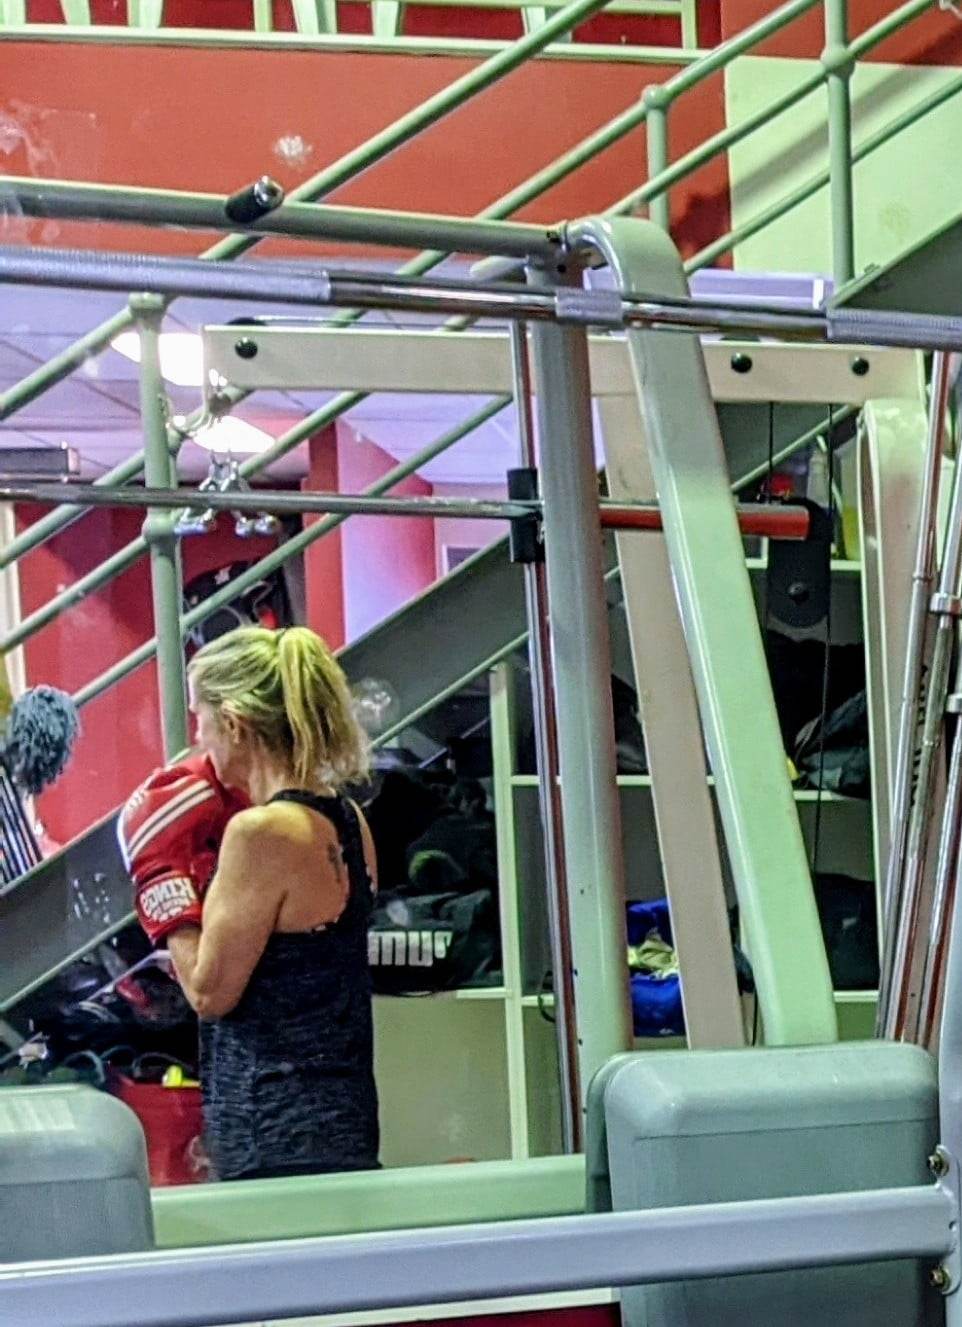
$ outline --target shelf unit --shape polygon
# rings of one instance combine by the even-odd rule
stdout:
[[[385,1164],[411,1164],[460,1159],[523,1158],[560,1152],[561,1127],[555,1032],[549,1020],[553,997],[539,992],[550,963],[537,775],[518,770],[518,729],[523,671],[509,661],[498,664],[489,675],[494,808],[497,842],[503,985],[410,1000],[376,1000]],[[874,877],[870,802],[806,789],[795,793],[803,834],[811,845],[816,814],[820,815],[818,870],[869,881]],[[630,899],[663,897],[649,775],[618,775]],[[833,642],[861,640],[860,581],[858,563],[833,563]],[[876,993],[855,991],[836,993],[841,1034],[848,1038],[870,1035]],[[431,1099],[402,1097],[401,1080],[432,1084]],[[681,1038],[636,1041],[637,1049],[668,1050],[685,1045]],[[764,561],[751,558],[748,563],[761,611]],[[412,1048],[423,1061],[423,1071],[411,1066]],[[392,1057],[406,1054],[403,1075]]]

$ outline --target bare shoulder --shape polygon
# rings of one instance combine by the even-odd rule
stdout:
[[[224,835],[224,848],[249,845],[253,840],[264,841],[278,840],[285,837],[288,829],[287,820],[280,807],[273,805],[252,806],[236,813],[229,821]]]

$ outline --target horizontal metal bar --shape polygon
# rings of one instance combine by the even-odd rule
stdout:
[[[697,301],[689,298],[654,299],[635,293],[573,291],[556,294],[511,286],[482,286],[451,280],[394,277],[372,278],[369,274],[338,271],[303,272],[287,264],[263,262],[228,268],[197,259],[172,259],[141,255],[0,247],[0,281],[72,288],[141,290],[216,298],[223,297],[313,305],[333,305],[463,314],[478,318],[576,322],[588,326],[646,326],[659,329],[758,334],[788,339],[955,350],[962,348],[962,318],[897,312],[839,309],[788,312],[776,304]],[[591,247],[589,235],[579,222],[566,228],[567,242],[575,248]]]
[[[405,498],[373,497],[364,495],[274,491],[211,492],[193,488],[164,489],[143,487],[120,487],[112,489],[80,484],[40,483],[15,486],[0,484],[0,502],[29,502],[57,504],[63,501],[65,487],[79,506],[183,510],[207,508],[218,511],[299,515],[305,513],[496,520],[509,520],[542,513],[541,500],[519,501],[479,500],[430,496]],[[744,534],[803,541],[809,533],[809,516],[807,508],[776,504],[748,504],[738,509],[739,524]],[[603,500],[599,506],[601,527],[608,529],[656,531],[662,529],[660,508],[655,504],[627,504]]]
[[[480,395],[508,393],[512,387],[510,342],[504,331],[466,331],[454,336],[428,329],[312,327],[273,324],[243,329],[242,338],[236,326],[205,326],[203,332],[205,370],[246,391],[268,389],[357,390],[361,392],[404,392]],[[906,350],[880,349],[856,355],[843,346],[802,345],[709,339],[703,347],[712,393],[717,402],[847,403],[860,405],[876,396],[911,396],[918,390],[917,356]],[[625,337],[608,335],[589,336],[592,396],[635,395],[636,390]]]
[[[764,537],[781,540],[806,540],[810,527],[810,515],[807,507],[773,504],[747,504],[736,507],[739,528],[744,536]],[[603,529],[621,530],[658,531],[663,528],[661,509],[652,504],[626,504],[602,502],[600,506],[600,523]]]
[[[358,33],[310,34],[219,29],[165,28],[149,31],[105,25],[71,29],[67,35],[61,26],[48,23],[0,25],[0,42],[34,42],[125,46],[178,47],[280,51],[298,50],[446,56],[485,59],[510,47],[511,43],[503,40],[460,37],[399,36],[392,38]],[[560,40],[546,46],[531,58],[535,59],[679,66],[703,58],[708,52],[695,48],[605,43],[566,43]]]
[[[921,1187],[400,1231],[26,1264],[0,1271],[5,1327],[129,1327],[134,1304],[139,1327],[196,1327],[311,1314],[350,1312],[601,1286],[620,1286],[913,1257],[939,1258],[953,1247],[955,1210],[943,1189]]]
[[[217,511],[298,515],[305,513],[381,516],[412,516],[488,520],[507,520],[532,514],[540,503],[453,498],[432,496],[403,498],[373,497],[357,494],[338,494],[257,490],[217,492],[185,487],[166,489],[146,487],[125,487],[107,490],[90,485],[40,484],[7,485],[0,483],[0,502],[33,502],[55,504],[63,502],[66,488],[73,502],[91,507],[154,508],[182,511],[207,508]]]
[[[299,201],[286,202],[246,226],[230,219],[225,210],[227,196],[19,177],[0,178],[0,212],[9,203],[29,217],[126,223],[268,235],[283,235],[306,239],[407,247],[441,246],[453,252],[473,252],[519,256],[556,254],[560,240],[542,226],[487,220],[468,220],[451,216],[342,207]]]

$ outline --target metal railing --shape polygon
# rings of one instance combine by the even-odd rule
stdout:
[[[676,22],[682,50],[692,50],[698,46],[698,23],[697,0],[610,0],[609,12],[632,17],[667,18]],[[564,0],[415,0],[417,8],[458,8],[483,20],[485,11],[519,11],[526,32],[545,25],[553,11],[563,8]],[[338,0],[291,0],[291,15],[297,36],[307,39],[338,35]],[[182,31],[167,24],[164,0],[126,0],[126,30],[151,35]],[[378,40],[403,38],[407,5],[403,0],[363,0],[371,8],[371,36]],[[256,38],[283,30],[278,28],[273,0],[250,0],[248,25],[235,31]],[[61,26],[73,30],[94,28],[94,13],[88,0],[61,0]],[[27,0],[0,0],[0,29],[28,27],[29,8]],[[202,37],[223,29],[206,29],[200,26],[188,30],[192,36]],[[198,4],[199,18],[203,11]]]
[[[755,218],[714,241],[685,264],[689,273],[699,270],[828,185],[831,191],[834,274],[841,282],[853,273],[852,171],[856,163],[962,89],[962,78],[931,95],[852,150],[849,131],[848,76],[855,61],[934,5],[934,0],[909,0],[852,42],[844,41],[845,0],[791,0],[645,94],[643,98],[485,209],[470,223],[435,217],[387,216],[396,239],[422,243],[426,232],[447,234],[451,243],[486,248],[497,229],[502,253],[512,231],[482,224],[504,220],[637,127],[647,124],[649,164],[659,167],[646,183],[610,205],[605,215],[618,217],[647,205],[654,220],[670,225],[670,190],[691,174],[825,85],[829,88],[830,153],[827,170]],[[249,251],[266,234],[306,228],[309,233],[376,242],[377,214],[318,206],[316,202],[493,84],[604,6],[604,0],[575,0],[538,27],[297,188],[284,204],[244,234],[234,233],[200,255],[205,261],[225,263]],[[672,163],[668,149],[670,111],[677,100],[822,2],[828,41],[820,68],[764,111],[722,131]],[[164,204],[183,221],[193,209],[198,225],[225,201],[206,195],[172,194],[14,180],[5,185],[12,198],[27,213],[133,221],[152,215]],[[0,396],[0,419],[9,417],[63,379],[137,320],[130,308],[114,316]],[[17,626],[0,643],[5,652],[23,643],[64,611],[118,576],[148,551],[148,536],[143,534]],[[340,524],[345,516],[332,516],[304,531],[252,566],[240,579],[180,617],[181,632],[191,629],[243,590]],[[241,475],[251,478],[364,399],[365,393],[346,391],[287,431],[265,452],[242,463]],[[372,485],[367,496],[381,495],[509,405],[510,397],[495,400]],[[83,515],[85,509],[73,502],[49,513],[0,552],[0,567],[9,567]],[[152,639],[84,687],[75,698],[80,705],[94,698],[153,656],[157,642]],[[103,487],[126,483],[141,474],[145,455],[140,452],[95,481]],[[400,268],[398,276],[424,275],[449,256],[448,251],[430,247]],[[342,326],[363,316],[363,311],[344,310],[332,321]],[[460,315],[446,323],[445,332],[462,330],[472,319]],[[229,409],[247,395],[234,389],[219,404]],[[167,446],[175,455],[183,436],[168,431]],[[522,238],[538,228],[517,227],[519,243],[535,243]],[[9,0],[4,17],[13,21]]]

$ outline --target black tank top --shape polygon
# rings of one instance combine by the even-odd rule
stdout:
[[[373,1033],[367,933],[373,897],[357,812],[348,800],[292,790],[279,793],[270,801],[293,801],[316,811],[334,823],[349,878],[348,900],[339,918],[319,931],[272,934],[237,1007],[222,1019],[201,1022],[201,1078],[204,1106],[205,1144],[217,1179],[377,1168],[379,1139],[377,1095],[373,1073]]]

